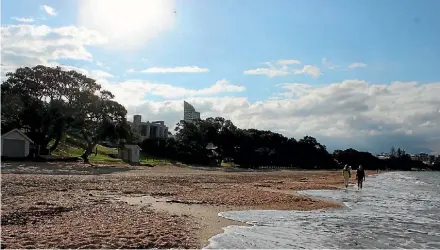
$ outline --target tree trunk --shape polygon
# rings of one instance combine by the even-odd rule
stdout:
[[[84,163],[89,163],[89,159],[88,158],[91,153],[92,155],[93,148],[96,147],[97,143],[93,142],[88,142],[87,145],[88,145],[86,149],[82,155],[81,156],[81,157],[84,161]]]
[[[88,158],[89,156],[92,152],[93,148],[97,145],[97,141],[92,139],[91,141],[83,130],[82,133],[82,134],[87,143],[87,147],[83,154],[82,153],[81,157],[84,161],[84,163],[89,163],[89,159]]]
[[[48,145],[50,141],[51,140],[45,139],[44,138],[40,144],[39,143],[40,147],[40,154],[43,155],[50,155],[51,153],[52,152],[48,149]]]
[[[51,151],[49,152],[51,152],[55,151],[59,144],[62,138],[62,132],[58,132],[56,136],[54,144],[51,146],[49,150]]]

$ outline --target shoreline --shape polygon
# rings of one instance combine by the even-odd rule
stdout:
[[[340,171],[300,171],[284,170],[265,172],[234,172],[212,171],[169,166],[156,166],[152,168],[134,167],[88,166],[68,163],[33,163],[29,165],[21,163],[2,170],[2,248],[73,248],[77,247],[98,248],[138,248],[202,248],[208,245],[211,238],[224,232],[223,228],[231,225],[250,226],[245,223],[235,221],[218,216],[219,212],[251,210],[313,210],[340,207],[340,203],[321,200],[299,194],[295,191],[314,189],[338,189],[343,185]],[[3,225],[5,215],[12,220]],[[30,240],[27,235],[37,235],[35,239]]]
[[[223,228],[233,225],[240,226],[245,226],[249,224],[217,216],[220,212],[234,211],[238,208],[217,206],[202,204],[189,204],[173,202],[170,200],[164,198],[148,196],[140,196],[136,197],[130,196],[121,196],[119,197],[115,196],[116,199],[130,205],[147,206],[159,212],[166,212],[172,215],[181,216],[190,216],[196,220],[198,232],[197,236],[200,249],[206,246],[207,241],[209,244],[209,239],[223,232]]]
[[[232,222],[232,224],[227,224],[221,228],[222,233],[218,233],[208,238],[207,241],[208,244],[205,244],[202,248],[209,246],[211,239],[221,234],[225,233],[225,228],[229,226],[246,226],[250,227],[253,225],[244,222],[228,219],[217,214],[217,217],[221,218],[227,222]],[[264,191],[271,192],[277,192],[292,195],[300,195],[308,197],[313,199],[320,200],[326,202],[335,202],[330,200],[325,199],[311,195],[304,195],[297,192],[299,191],[285,190],[273,189],[262,187],[260,188]],[[250,207],[246,208],[240,208],[229,210],[222,210],[218,212],[240,211],[261,210],[269,210],[263,208],[263,209],[256,207]],[[377,173],[373,170],[366,172],[366,176],[375,176],[386,172],[385,171]],[[342,209],[345,205],[341,202],[336,202],[340,204],[340,207],[328,207],[323,209],[327,210],[336,209]],[[318,209],[306,210],[309,211],[319,210]],[[286,209],[274,209],[277,210],[288,210]],[[291,210],[294,211],[305,211],[303,210]],[[341,190],[345,189],[342,186],[340,189]],[[319,190],[317,189],[307,189],[310,190]],[[330,189],[320,189],[323,190],[332,190]],[[351,185],[356,186],[356,184],[354,183]],[[220,226],[218,223],[216,227]],[[343,183],[340,184],[343,186]],[[352,179],[351,181],[350,183],[352,183]]]
[[[349,187],[349,190],[330,190],[306,191],[302,194],[329,200],[336,200],[346,204],[346,208],[322,211],[301,212],[291,211],[246,211],[225,213],[221,216],[241,221],[250,221],[255,226],[250,228],[229,227],[224,234],[216,236],[208,247],[217,249],[226,248],[274,248],[307,247],[316,248],[325,247],[336,248],[340,247],[393,248],[405,247],[418,248],[436,248],[440,242],[436,233],[440,225],[438,221],[438,214],[432,213],[434,207],[440,201],[434,196],[439,186],[437,174],[400,172],[391,171],[378,174],[369,174],[363,192],[357,192],[357,187]],[[342,242],[337,239],[347,235],[351,235],[350,242]],[[433,197],[420,200],[420,194],[427,193],[426,197]],[[409,237],[417,239],[409,245],[408,241]],[[410,236],[404,238],[400,236],[409,231]],[[402,229],[402,225],[407,225],[411,231]],[[413,221],[419,216],[423,222]],[[409,196],[404,195],[412,191],[416,193]],[[367,223],[360,225],[359,220]],[[384,188],[388,192],[379,192]],[[415,203],[418,209],[413,209]],[[341,236],[334,239],[334,235]],[[389,230],[390,225],[394,230]],[[383,234],[389,236],[384,238]]]

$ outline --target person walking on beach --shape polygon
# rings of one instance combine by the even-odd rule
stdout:
[[[363,165],[359,165],[359,168],[357,170],[356,177],[358,184],[358,190],[363,188],[362,187],[363,181],[365,181],[365,172],[362,166]]]
[[[351,176],[351,172],[349,166],[346,164],[343,169],[342,174],[343,172],[344,182],[345,188],[347,188],[349,183],[349,180]]]

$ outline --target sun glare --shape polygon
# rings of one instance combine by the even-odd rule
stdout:
[[[110,45],[115,47],[128,49],[141,46],[151,39],[155,37],[159,34],[171,28],[174,21],[174,0],[80,0],[78,10],[78,23],[82,26],[99,31],[109,39]]]

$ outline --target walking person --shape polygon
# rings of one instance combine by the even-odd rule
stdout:
[[[356,177],[358,185],[358,190],[361,189],[362,189],[363,183],[364,180],[365,182],[365,172],[362,166],[363,165],[359,165],[359,168],[357,170]]]
[[[345,188],[347,188],[349,183],[349,179],[351,178],[351,174],[350,167],[346,164],[343,169],[342,173],[344,178],[344,182]]]

